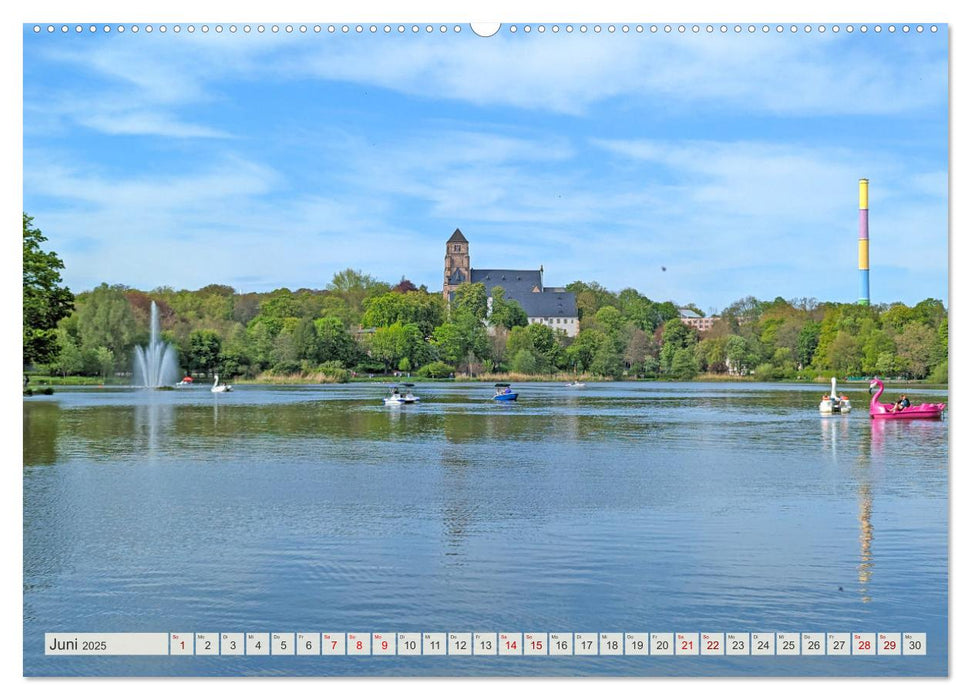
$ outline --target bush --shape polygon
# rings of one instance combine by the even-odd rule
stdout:
[[[276,364],[272,367],[272,373],[277,374],[285,375],[288,374],[295,374],[301,372],[302,368],[300,363],[296,361],[291,361],[283,361]]]
[[[416,373],[418,376],[426,378],[446,378],[451,376],[455,370],[452,366],[440,361],[434,361],[419,368]]]
[[[770,363],[762,363],[755,368],[754,373],[754,378],[758,381],[773,381],[781,378],[783,372],[778,368]]]
[[[928,381],[932,383],[944,384],[948,384],[948,362],[946,359],[936,366],[934,368],[928,376]]]
[[[527,349],[523,348],[516,353],[510,365],[513,372],[529,375],[536,374],[539,368],[539,363],[535,355]]]
[[[342,363],[337,360],[332,360],[321,363],[317,368],[317,372],[334,380],[339,383],[345,383],[350,381],[351,373],[348,369],[344,368]]]

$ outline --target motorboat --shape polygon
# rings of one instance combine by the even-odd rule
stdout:
[[[819,405],[819,412],[822,414],[840,414],[849,413],[851,409],[851,403],[848,397],[837,394],[836,387],[836,377],[831,377],[831,391],[829,395],[824,395]]]
[[[925,403],[918,405],[910,405],[900,408],[900,402],[893,404],[880,403],[879,399],[884,391],[884,386],[881,380],[873,377],[870,382],[870,393],[876,388],[876,393],[872,396],[870,404],[870,418],[875,419],[941,419],[946,407],[945,403]]]
[[[400,388],[396,385],[391,387],[389,395],[383,399],[385,405],[400,405],[416,403],[420,400],[412,391],[414,384],[408,383],[403,383]],[[401,392],[404,388],[404,393]]]
[[[214,383],[210,390],[214,393],[220,393],[232,391],[232,387],[227,384],[220,384],[218,374],[216,374],[214,378]]]
[[[495,392],[493,399],[497,401],[516,401],[518,397],[518,393],[512,391],[509,383],[497,383],[495,386]]]
[[[585,383],[574,380],[573,382],[566,384],[567,389],[568,388],[583,388],[587,385]]]

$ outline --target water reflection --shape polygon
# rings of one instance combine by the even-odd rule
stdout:
[[[841,444],[847,444],[850,438],[849,431],[850,422],[848,416],[844,415],[826,416],[820,420],[822,445],[824,450],[828,450],[834,464],[838,462],[838,446]]]
[[[57,400],[39,399],[32,398],[24,401],[23,412],[23,458],[25,467],[50,465],[58,462],[58,446],[61,423],[61,408]]]
[[[24,633],[29,641],[57,622],[62,628],[164,629],[178,620],[219,628],[314,625],[336,628],[505,625],[548,629],[665,626],[681,621],[753,630],[786,620],[796,629],[848,629],[863,619],[870,629],[911,629],[916,619],[936,639],[934,669],[946,666],[947,554],[947,424],[877,424],[864,415],[826,417],[816,427],[815,390],[735,386],[618,384],[569,395],[561,386],[528,386],[515,407],[496,406],[482,386],[442,385],[422,390],[422,404],[389,411],[375,387],[247,387],[216,397],[205,388],[178,392],[63,392],[52,402],[24,403]],[[31,647],[25,656],[25,670],[65,668]],[[780,660],[746,660],[745,673],[779,673]],[[277,668],[298,674],[320,669],[279,657]],[[564,659],[557,671],[586,673],[590,667]],[[726,658],[705,667],[720,672],[735,669]],[[401,663],[397,668],[424,673],[433,667]],[[105,667],[123,673],[125,660],[108,660]],[[205,674],[208,666],[178,666]],[[834,575],[847,592],[837,595]]]
[[[137,452],[141,452],[145,458],[153,460],[157,458],[159,451],[171,441],[174,432],[175,416],[175,405],[168,401],[159,398],[161,392],[153,391],[145,391],[146,399],[143,403],[136,404],[134,409],[133,430],[133,449]]]
[[[872,519],[873,502],[870,484],[868,480],[868,465],[863,464],[860,470],[861,478],[858,491],[860,559],[858,567],[858,575],[859,589],[863,603],[871,602],[868,587],[873,571],[872,545],[874,534]]]

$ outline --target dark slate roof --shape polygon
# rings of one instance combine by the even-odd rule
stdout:
[[[542,277],[539,270],[513,270],[491,269],[472,269],[470,283],[484,283],[487,293],[491,294],[491,289],[495,286],[502,286],[506,293],[506,298],[515,298],[518,302],[523,295],[532,294],[534,288],[542,289]]]
[[[505,298],[517,301],[529,317],[578,317],[575,293],[562,291],[551,291],[542,287],[542,276],[540,270],[471,269],[471,283],[484,283],[490,296],[493,287],[500,286],[505,290]],[[537,288],[544,291],[533,292]]]
[[[523,308],[527,316],[531,318],[540,317],[578,317],[575,293],[570,292],[543,292],[529,294],[521,298],[514,298]]]
[[[461,231],[457,228],[448,240],[447,243],[453,243],[457,242],[462,243],[468,243],[467,239],[464,236]]]

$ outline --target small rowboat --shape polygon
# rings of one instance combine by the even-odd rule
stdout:
[[[884,386],[881,380],[875,378],[870,381],[870,391],[877,389],[870,402],[870,415],[872,419],[941,419],[947,404],[938,404],[926,403],[899,408],[894,404],[885,404],[878,401],[884,390]]]
[[[512,391],[509,383],[498,383],[494,386],[496,390],[493,399],[497,401],[516,401],[518,397],[518,393]]]

